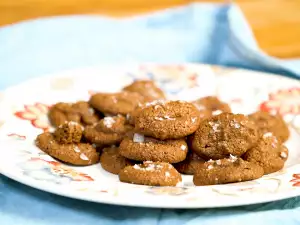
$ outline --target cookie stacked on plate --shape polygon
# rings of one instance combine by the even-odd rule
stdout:
[[[128,137],[124,138],[119,147],[119,153],[125,157],[137,161],[141,161],[149,163],[154,162],[159,165],[162,162],[163,167],[167,167],[171,170],[166,172],[165,170],[154,168],[148,171],[142,167],[132,167],[137,170],[132,170],[128,167],[121,171],[119,175],[121,181],[131,182],[130,177],[141,176],[142,173],[145,176],[153,176],[156,174],[163,178],[161,181],[170,181],[169,185],[175,185],[181,180],[181,176],[176,171],[171,164],[180,162],[185,160],[188,150],[188,146],[185,138],[196,131],[199,126],[200,122],[199,112],[195,106],[191,103],[180,101],[164,101],[160,100],[144,104],[138,107],[131,117],[131,121],[134,121],[134,133]],[[177,182],[172,182],[175,176]],[[141,181],[142,185],[145,182]]]
[[[98,93],[92,96],[88,102],[66,103],[57,103],[50,109],[49,118],[53,125],[58,129],[53,133],[45,133],[38,136],[37,141],[37,146],[50,155],[64,162],[76,165],[90,165],[100,162],[103,169],[114,174],[118,174],[121,181],[131,183],[160,186],[175,186],[182,181],[181,174],[193,175],[194,185],[201,185],[220,184],[250,180],[258,178],[265,174],[276,172],[282,168],[288,156],[288,149],[282,144],[288,139],[289,133],[287,126],[279,115],[274,115],[264,112],[257,112],[250,115],[232,114],[229,105],[212,96],[199,99],[193,102],[177,101],[167,101],[163,92],[151,81],[135,81],[118,93]]]

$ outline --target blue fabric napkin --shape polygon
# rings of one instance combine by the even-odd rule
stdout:
[[[239,8],[234,5],[194,4],[188,6],[164,11],[149,15],[120,20],[116,19],[92,16],[79,16],[48,18],[25,22],[5,27],[0,29],[0,90],[30,78],[78,67],[98,65],[104,63],[133,61],[138,62],[154,62],[165,63],[188,62],[197,62],[236,66],[278,73],[294,77],[300,76],[300,61],[296,60],[290,61],[279,60],[266,55],[258,47],[248,25]],[[182,210],[155,209],[135,208],[97,204],[60,197],[25,186],[0,175],[0,225],[47,225],[54,224],[58,225],[89,224],[174,224],[199,224],[206,225],[223,223],[228,224],[300,224],[300,197],[266,204],[222,209]]]

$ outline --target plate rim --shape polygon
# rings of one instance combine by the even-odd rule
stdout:
[[[0,173],[8,178],[12,180],[28,187],[33,188],[37,190],[50,193],[58,196],[65,197],[77,200],[82,200],[84,201],[105,204],[120,206],[138,207],[147,208],[153,208],[176,209],[198,209],[223,208],[241,206],[246,206],[267,203],[275,201],[286,200],[290,198],[298,197],[300,194],[300,189],[295,189],[287,195],[283,193],[275,195],[276,197],[272,195],[265,199],[257,200],[257,198],[254,198],[250,201],[245,202],[241,201],[237,201],[233,203],[224,204],[220,205],[197,205],[197,201],[195,204],[181,206],[164,203],[159,205],[151,204],[149,205],[141,203],[142,204],[134,204],[130,202],[122,202],[115,200],[109,200],[115,198],[111,197],[110,199],[103,199],[102,198],[100,202],[98,198],[95,199],[89,198],[83,195],[76,195],[76,197],[72,194],[79,191],[73,191],[71,192],[65,191],[59,186],[55,189],[51,189],[52,185],[47,186],[43,184],[39,186],[38,183],[43,183],[40,181],[33,182],[31,183],[27,182],[25,178],[18,179],[15,175],[5,172],[4,173],[0,166]],[[143,185],[146,187],[152,187],[150,186]],[[195,188],[202,188],[200,187],[192,187]],[[211,186],[217,186],[216,184]]]

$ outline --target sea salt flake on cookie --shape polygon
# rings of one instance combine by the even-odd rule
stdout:
[[[194,123],[195,123],[197,119],[197,117],[192,117],[191,119],[193,124]]]
[[[230,126],[232,126],[236,128],[237,129],[241,127],[239,123],[235,121],[230,121]]]
[[[209,125],[213,126],[212,127],[214,132],[218,132],[221,131],[217,128],[221,125],[219,123],[209,122]]]
[[[145,139],[144,135],[136,133],[135,133],[133,137],[133,141],[137,143],[142,143],[146,140]]]
[[[233,162],[235,162],[238,158],[235,156],[231,154],[230,155],[228,161]]]
[[[95,112],[96,111],[92,108],[89,108],[88,111],[90,114],[94,114]]]
[[[168,120],[176,120],[176,118],[173,118],[167,115],[165,115],[164,118]]]
[[[207,169],[210,170],[214,168],[213,165],[208,165]]]
[[[281,158],[287,158],[287,153],[285,152],[281,152],[280,155]]]
[[[75,146],[74,149],[74,151],[78,153],[81,152],[79,148],[77,147],[79,146]]]
[[[113,117],[104,117],[103,121],[104,120],[103,122],[104,124],[107,128],[111,128],[116,121],[115,121]]]
[[[273,137],[273,133],[269,132],[268,132],[264,134],[263,137],[264,138],[266,138]]]
[[[142,168],[137,164],[136,164],[132,167],[135,169],[136,169],[140,170]]]
[[[89,158],[83,153],[81,153],[80,156],[81,159],[84,160],[89,160]]]
[[[212,113],[213,116],[219,115],[220,114],[224,112],[221,110],[214,110]]]

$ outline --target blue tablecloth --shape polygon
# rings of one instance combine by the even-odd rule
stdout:
[[[0,90],[30,78],[72,68],[96,65],[109,62],[127,62],[125,61],[170,63],[179,62],[200,62],[242,67],[278,73],[289,76],[296,77],[300,76],[300,60],[281,60],[270,57],[263,53],[258,47],[244,17],[238,7],[234,5],[195,4],[187,6],[163,11],[149,15],[121,20],[92,16],[56,17],[29,21],[5,27],[0,29]],[[54,224],[58,225],[89,224],[181,224],[244,224],[300,224],[300,197],[272,203],[241,207],[221,209],[199,210],[169,210],[122,207],[91,203],[69,199],[42,192],[20,184],[0,175],[0,224],[7,225],[47,225]]]

